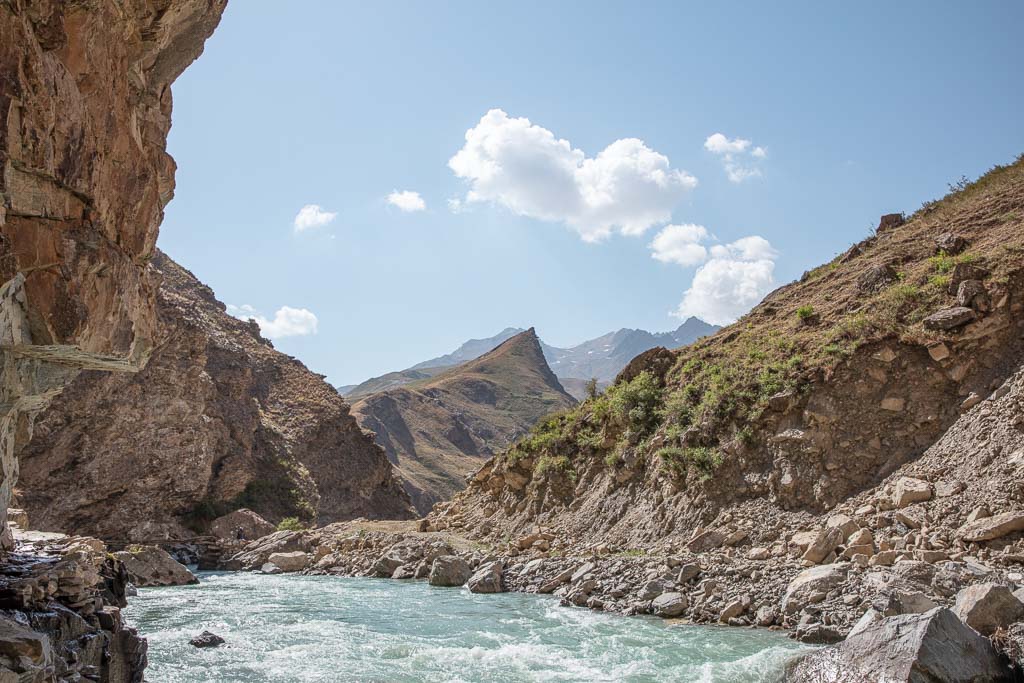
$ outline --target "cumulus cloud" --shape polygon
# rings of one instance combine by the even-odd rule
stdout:
[[[747,311],[773,289],[775,261],[779,254],[765,238],[755,235],[744,237],[726,244],[705,244],[716,239],[704,226],[693,224],[667,226],[660,230],[650,245],[654,259],[687,267],[700,266],[694,274],[691,285],[673,315],[683,318],[695,316],[713,324],[726,324],[732,322]]]
[[[251,305],[245,304],[238,306],[227,304],[227,310],[230,315],[243,320],[255,320],[259,326],[262,334],[269,339],[274,339],[292,336],[302,336],[316,334],[318,326],[318,320],[315,314],[306,309],[283,306],[276,311],[272,319],[268,319],[262,315]]]
[[[761,176],[761,170],[756,164],[767,157],[767,150],[760,146],[753,146],[750,140],[739,138],[730,139],[722,133],[714,133],[706,139],[704,145],[705,149],[720,157],[730,182],[739,183],[750,178]]]
[[[664,263],[673,263],[684,266],[694,266],[704,262],[708,256],[708,249],[700,243],[709,238],[709,233],[704,226],[693,224],[669,225],[661,229],[650,244],[653,258]]]
[[[322,227],[332,222],[336,217],[336,213],[323,210],[319,205],[311,204],[302,207],[294,219],[293,226],[296,233],[302,232],[312,228]]]
[[[409,190],[401,191],[395,190],[387,196],[387,202],[404,212],[416,212],[426,210],[426,203],[418,192]]]
[[[573,229],[586,241],[598,241],[617,231],[629,235],[639,235],[652,226],[670,221],[672,210],[687,192],[697,185],[697,179],[684,171],[672,168],[667,157],[647,147],[643,141],[633,138],[619,139],[591,158],[565,140],[556,138],[552,132],[523,118],[511,118],[501,109],[491,109],[465,136],[465,144],[448,162],[455,175],[469,182],[470,188],[462,205],[478,202],[489,202],[503,206],[517,214],[551,222],[562,222]]]

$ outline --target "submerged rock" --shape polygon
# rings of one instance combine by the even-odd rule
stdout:
[[[217,647],[225,642],[223,638],[205,629],[202,633],[190,639],[189,642],[193,647],[200,648],[204,648]]]

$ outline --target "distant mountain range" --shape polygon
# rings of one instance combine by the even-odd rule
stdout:
[[[378,391],[353,401],[351,412],[362,427],[374,432],[377,443],[384,448],[418,511],[425,515],[434,503],[448,498],[465,487],[465,476],[480,466],[481,462],[507,446],[548,413],[571,407],[576,401],[563,388],[548,366],[534,330],[530,329],[515,335],[475,358],[449,368],[429,368],[434,375]],[[474,350],[489,346],[489,340],[474,340],[445,358],[455,358],[469,344],[477,343]],[[409,369],[404,377],[411,378],[421,370]]]
[[[692,317],[684,321],[675,331],[654,333],[645,330],[624,328],[568,348],[559,348],[540,342],[545,359],[565,389],[577,399],[583,399],[587,382],[592,378],[597,378],[600,387],[607,386],[627,363],[643,351],[660,346],[674,349],[691,343],[718,330],[718,326],[711,325],[697,318]],[[369,379],[361,384],[340,386],[337,391],[349,398],[353,399],[434,377],[446,369],[475,359],[525,330],[518,328],[507,328],[492,337],[468,340],[452,353],[418,363],[410,368]]]

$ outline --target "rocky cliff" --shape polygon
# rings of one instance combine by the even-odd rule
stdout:
[[[419,512],[426,514],[435,502],[447,499],[464,487],[466,475],[477,469],[482,461],[502,450],[547,414],[570,407],[576,403],[564,390],[546,363],[536,333],[531,329],[514,336],[478,358],[431,378],[373,394],[353,404],[353,413],[361,425],[374,433],[398,471]]]
[[[153,250],[164,207],[174,193],[174,162],[164,149],[170,124],[172,82],[201,52],[206,39],[216,27],[227,0],[103,0],[87,3],[13,1],[0,4],[0,284],[0,347],[3,353],[3,380],[0,384],[0,455],[4,469],[0,485],[0,530],[6,531],[5,514],[17,476],[16,452],[31,435],[31,417],[82,367],[131,370],[144,364],[155,330],[155,286],[146,263]]]
[[[257,325],[230,317],[210,289],[158,250],[150,264],[162,281],[158,291],[158,342],[145,369],[130,375],[83,371],[36,420],[34,437],[22,453],[21,501],[37,529],[82,533],[122,540],[180,538],[230,510],[248,506],[273,522],[293,515],[308,523],[325,523],[354,518],[409,517],[409,500],[393,478],[391,466],[381,449],[359,428],[338,392],[298,361],[275,350],[259,333]]]
[[[1018,160],[937,202],[929,203],[907,220],[898,215],[884,217],[877,233],[774,293],[737,323],[681,351],[651,350],[634,359],[605,394],[556,419],[545,421],[530,435],[478,471],[471,486],[453,502],[434,509],[433,522],[495,538],[524,532],[539,524],[575,540],[634,547],[686,542],[708,530],[749,522],[749,543],[767,546],[859,496],[872,496],[899,467],[912,467],[972,406],[989,397],[1022,365],[1024,317],[1024,161]],[[1003,513],[1022,508],[1019,493],[1007,491],[996,508]],[[999,469],[1008,466],[1016,450],[1007,447],[992,455]],[[943,480],[946,472],[934,471],[928,479]],[[950,517],[944,522],[955,527],[963,520]],[[1019,420],[1013,434],[1020,440]]]

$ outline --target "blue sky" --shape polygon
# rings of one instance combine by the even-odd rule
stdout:
[[[467,338],[489,336],[508,326],[535,327],[548,343],[566,346],[620,327],[671,330],[690,312],[726,321],[771,288],[789,281],[865,236],[882,212],[913,211],[963,175],[973,177],[1024,152],[1024,106],[1019,31],[1024,22],[1024,4],[1018,2],[786,3],[579,2],[447,3],[233,0],[203,56],[174,85],[174,121],[168,148],[178,162],[176,199],[169,205],[158,244],[243,314],[260,315],[277,346],[338,384],[354,382],[449,351]]]

